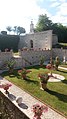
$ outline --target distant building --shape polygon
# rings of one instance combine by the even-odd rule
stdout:
[[[41,32],[36,32],[35,34],[34,30],[34,26],[33,21],[31,21],[30,28],[30,33],[23,36],[20,36],[20,41],[18,47],[20,49],[24,47],[37,49],[41,49],[46,50],[44,49],[48,50],[49,48],[49,51],[52,47],[52,45],[56,45],[58,42],[58,40],[57,35],[53,34],[52,35],[52,30],[49,30]]]

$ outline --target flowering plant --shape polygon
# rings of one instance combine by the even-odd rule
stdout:
[[[49,64],[45,67],[50,70],[54,67],[50,64]]]
[[[47,82],[49,78],[49,77],[48,73],[42,73],[38,75],[38,76],[42,83],[47,83]]]
[[[32,119],[41,119],[41,116],[43,112],[44,112],[44,113],[48,111],[48,107],[44,105],[35,104],[34,106],[33,104],[32,110],[34,113],[34,118]]]
[[[50,70],[51,70],[50,75],[51,77],[52,75],[52,69],[54,69],[54,65],[49,64],[45,67]]]
[[[26,78],[26,74],[32,72],[30,70],[26,70],[25,68],[22,69],[17,72],[24,78]]]
[[[2,88],[7,91],[5,92],[8,93],[8,90],[10,86],[11,88],[12,84],[6,83],[4,84],[2,84]]]

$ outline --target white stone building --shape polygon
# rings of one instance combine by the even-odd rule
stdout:
[[[23,36],[20,36],[20,41],[18,47],[19,49],[23,49],[21,48],[26,47],[30,49],[31,48],[37,49],[41,49],[46,50],[44,49],[48,50],[49,48],[49,51],[52,47],[52,45],[54,45],[58,43],[58,39],[56,35],[54,34],[52,34],[52,30],[42,31],[44,32],[38,32],[34,33],[34,25],[32,21],[31,20],[30,29],[30,33]]]

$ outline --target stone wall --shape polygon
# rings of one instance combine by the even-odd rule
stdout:
[[[13,54],[12,50],[9,52],[1,52],[0,50],[0,70],[3,66],[4,69],[6,61],[10,60],[13,56]]]
[[[30,119],[20,110],[19,109],[11,100],[0,91],[0,119]]]
[[[52,47],[52,30],[46,30],[48,31],[34,33],[32,34],[27,34],[24,36],[20,36],[20,41],[18,47],[20,49],[24,47],[31,48],[31,44],[30,42],[32,39],[33,43],[33,48],[35,49],[39,49],[39,48],[43,49],[47,48],[45,49],[51,49]]]
[[[39,65],[40,63],[41,56],[42,58],[43,56],[45,61],[50,59],[51,55],[51,51],[49,50],[37,50],[39,51],[35,50],[37,51],[31,50],[23,50],[25,51],[20,51],[20,55],[21,55],[23,61],[23,65],[26,66],[35,65]],[[48,54],[48,55],[47,56],[47,54]]]
[[[64,49],[60,48],[62,49],[57,48],[53,48],[52,51],[52,55],[54,59],[57,55],[59,57],[62,62],[64,58],[64,56],[67,62],[67,49]]]
[[[41,56],[42,57],[44,57],[44,60],[47,61],[49,60],[51,56],[52,56],[54,60],[57,55],[59,57],[62,62],[65,56],[66,62],[67,60],[67,50],[64,49],[54,48],[51,50],[40,50],[42,49],[38,50],[40,49],[37,50],[33,49],[19,50],[19,55],[18,56],[14,56],[13,53],[14,52],[0,52],[0,68],[1,70],[3,66],[4,69],[5,62],[9,60],[13,57],[16,63],[15,64],[14,68],[19,68],[35,65],[39,65],[40,63]]]

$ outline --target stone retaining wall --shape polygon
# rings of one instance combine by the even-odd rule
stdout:
[[[0,119],[30,119],[20,110],[19,109],[12,101],[7,98],[9,97],[6,97],[0,90]]]
[[[66,62],[67,60],[67,49],[62,49],[54,48],[51,50],[43,50],[39,49],[37,50],[33,49],[19,50],[19,55],[18,56],[14,56],[12,51],[10,52],[0,52],[0,70],[3,66],[4,67],[6,61],[10,60],[12,57],[14,58],[16,62],[15,67],[16,68],[20,68],[29,66],[34,65],[39,65],[41,57],[44,57],[44,60],[47,61],[49,60],[51,56],[52,56],[54,60],[57,55],[59,57],[62,62],[65,56]]]
[[[37,50],[39,51],[30,50],[26,51],[28,50],[24,51],[20,51],[20,54],[22,58],[24,63],[22,64],[25,66],[35,65],[39,65],[40,63],[41,56],[42,57],[44,57],[44,60],[49,60],[49,59],[51,56],[51,51],[49,50]],[[48,55],[47,56],[47,54],[48,54]]]

